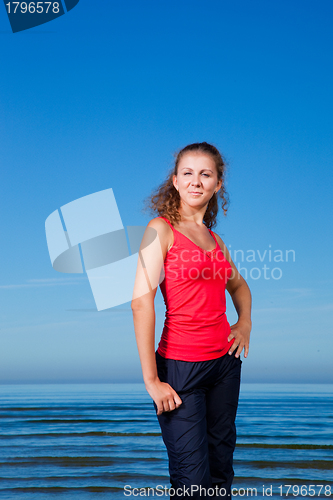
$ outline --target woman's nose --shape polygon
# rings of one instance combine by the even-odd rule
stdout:
[[[198,176],[198,178],[194,177],[193,176],[191,184],[196,186],[200,185],[200,181]]]

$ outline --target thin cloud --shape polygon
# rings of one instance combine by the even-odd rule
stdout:
[[[97,314],[104,313],[114,313],[121,312],[132,313],[132,311],[130,308],[124,309],[126,308],[112,308],[106,309],[99,311],[95,308],[95,309],[90,308],[82,309],[66,309],[66,311],[73,312],[84,312],[84,313],[88,312],[99,313]]]
[[[27,280],[30,284],[30,282],[35,283],[47,283],[60,282],[77,281],[81,281],[85,280],[86,282],[86,278],[78,277],[79,278],[74,278],[70,277],[72,278],[49,278],[35,279],[31,279]]]
[[[322,304],[315,306],[297,307],[283,307],[285,306],[279,307],[257,308],[253,308],[252,312],[255,313],[273,313],[271,312],[284,313],[288,312],[295,313],[306,313],[310,312],[329,311],[333,311],[333,303],[329,303],[327,304]]]
[[[75,327],[80,326],[80,321],[65,321],[63,322],[56,322],[52,323],[52,322],[38,324],[34,324],[18,326],[12,326],[6,327],[2,329],[1,333],[4,337],[6,334],[25,333],[29,334],[32,330],[35,333],[39,331],[45,332],[45,334],[50,333],[50,329],[57,328],[57,334],[60,328],[71,326]]]
[[[296,297],[300,297],[311,296],[313,292],[314,291],[310,288],[302,287],[298,288],[291,288],[281,289],[280,291],[284,293],[287,292],[294,294],[296,294]]]
[[[19,284],[12,284],[0,285],[0,289],[14,289],[35,288],[41,287],[58,286],[62,286],[77,285],[89,281],[85,278],[73,278],[69,279],[63,278],[55,278],[53,279],[35,279],[27,280],[27,283]]]

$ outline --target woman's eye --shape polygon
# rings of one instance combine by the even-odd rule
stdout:
[[[201,174],[205,176],[207,177],[210,177],[210,175],[205,173]],[[191,174],[191,172],[187,172],[183,174],[185,175],[185,176],[189,174],[190,176]]]

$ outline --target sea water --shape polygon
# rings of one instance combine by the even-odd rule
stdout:
[[[44,384],[38,385],[0,385],[0,499],[47,500],[60,497],[65,500],[81,499],[168,498],[169,479],[167,454],[151,399],[142,384]],[[237,444],[234,456],[235,479],[233,485],[235,498],[252,496],[274,498],[329,497],[333,492],[333,385],[308,384],[246,384],[242,383],[237,419]]]

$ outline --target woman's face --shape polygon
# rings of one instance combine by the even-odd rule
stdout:
[[[215,191],[219,190],[222,184],[222,180],[218,181],[217,175],[217,171],[214,160],[208,155],[201,153],[186,153],[181,159],[178,165],[178,173],[173,178],[173,183],[179,194],[182,201],[191,206],[201,207],[208,203]]]

